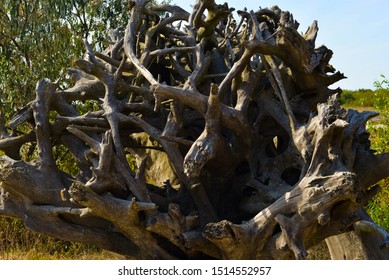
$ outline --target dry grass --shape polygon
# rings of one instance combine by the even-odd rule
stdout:
[[[86,244],[58,240],[31,231],[24,228],[23,224],[20,220],[12,218],[0,218],[0,260],[117,260],[124,259],[124,256],[120,255]]]
[[[49,252],[45,251],[39,251],[35,249],[32,249],[28,251],[21,251],[3,252],[3,254],[0,254],[0,260],[121,260],[125,259],[123,256],[104,250],[100,252],[82,252],[74,254],[69,254],[65,255],[58,253],[53,254]]]
[[[308,255],[307,260],[330,260],[331,258],[328,248],[325,241],[323,241],[317,245],[313,247],[308,250]]]

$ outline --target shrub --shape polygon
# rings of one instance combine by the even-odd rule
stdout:
[[[374,109],[380,112],[380,117],[376,119],[368,124],[368,129],[371,134],[372,144],[372,149],[376,150],[378,153],[389,152],[389,133],[388,129],[389,125],[389,80],[383,75],[381,75],[381,81],[375,81],[374,85],[376,89],[374,93],[373,105]],[[367,208],[368,213],[376,223],[388,231],[389,227],[389,180],[385,179],[378,183],[382,190],[368,203]]]

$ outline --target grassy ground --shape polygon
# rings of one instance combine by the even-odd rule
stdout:
[[[353,108],[360,111],[370,110],[379,112],[381,115],[368,122],[367,127],[370,134],[371,148],[379,153],[389,152],[389,81],[385,79],[381,82],[376,84],[377,90],[374,91],[370,90],[346,91],[342,94],[341,101],[346,108]],[[389,232],[389,180],[388,178],[381,181],[377,184],[381,187],[381,192],[374,197],[368,204],[366,208],[369,214],[375,222]]]
[[[97,260],[124,259],[123,256],[86,244],[77,243],[58,240],[33,232],[24,228],[21,220],[12,218],[6,218],[2,217],[0,220],[0,259],[7,260],[60,260],[70,259],[87,260]]]

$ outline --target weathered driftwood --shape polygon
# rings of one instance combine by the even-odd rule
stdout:
[[[326,239],[332,258],[389,258],[388,234],[372,222],[362,207],[378,190],[376,183],[389,175],[389,154],[376,155],[370,148],[365,123],[377,113],[346,110],[339,105],[340,89],[329,89],[330,85],[345,77],[329,64],[333,52],[324,46],[314,47],[318,28],[316,20],[303,35],[297,31],[298,25],[291,14],[275,7],[254,12],[238,11],[239,21],[235,21],[227,4],[218,5],[212,0],[198,0],[190,13],[171,5],[154,6],[146,0],[130,1],[129,10],[131,17],[122,39],[114,39],[104,52],[96,52],[86,43],[86,58],[79,59],[69,71],[74,83],[69,89],[59,89],[57,84],[44,80],[37,83],[36,98],[10,120],[0,144],[5,155],[1,157],[1,183],[0,214],[22,218],[27,228],[62,239],[91,243],[107,249],[137,258],[171,259],[176,258],[275,259],[305,258],[309,248]],[[71,175],[60,170],[53,148],[71,152],[79,173]],[[100,107],[81,116],[75,108],[88,99]],[[25,145],[35,146],[36,156],[27,161],[21,160]],[[135,160],[136,168],[129,164],[129,157]]]

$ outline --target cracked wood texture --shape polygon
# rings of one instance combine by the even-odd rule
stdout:
[[[324,46],[315,47],[318,25],[315,20],[305,33],[298,32],[299,24],[290,13],[275,7],[253,11],[241,10],[236,12],[226,4],[220,5],[211,0],[197,0],[191,12],[172,5],[156,5],[147,0],[127,2],[131,17],[123,32],[115,31],[105,50],[94,50],[86,41],[86,56],[77,60],[69,72],[73,84],[64,87],[44,79],[37,83],[36,99],[29,103],[6,124],[7,131],[0,140],[0,148],[4,153],[0,160],[0,215],[22,218],[27,228],[61,239],[89,243],[133,258],[148,259],[305,259],[308,249],[325,240],[333,259],[389,259],[389,234],[373,223],[362,208],[379,189],[376,183],[389,175],[389,154],[376,154],[371,150],[365,125],[377,113],[346,110],[339,105],[340,89],[329,89],[331,85],[346,77],[329,65],[333,51]],[[76,172],[64,172],[58,150],[71,155]]]

